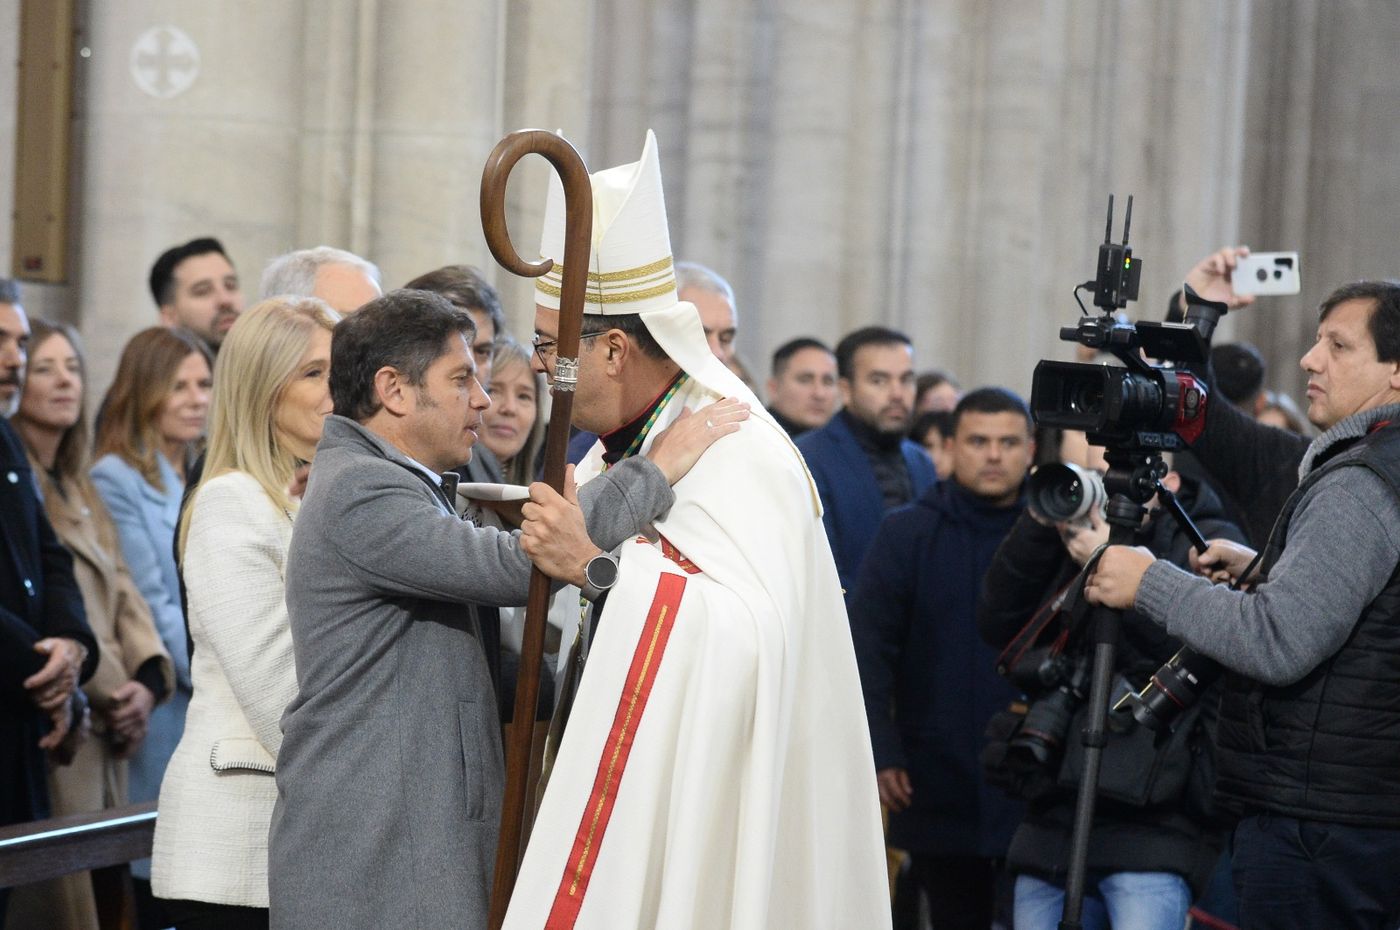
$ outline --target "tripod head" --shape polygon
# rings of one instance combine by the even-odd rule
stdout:
[[[1109,497],[1106,509],[1106,520],[1110,525],[1110,544],[1129,544],[1147,512],[1147,505],[1158,493],[1162,478],[1167,474],[1168,468],[1159,451],[1138,449],[1127,446],[1109,446],[1104,455],[1109,467],[1104,477],[1104,485]]]

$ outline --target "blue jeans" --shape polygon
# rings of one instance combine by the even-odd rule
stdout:
[[[1081,919],[1084,930],[1117,930],[1183,930],[1191,901],[1191,895],[1185,879],[1173,873],[1157,872],[1120,872],[1105,874],[1090,874],[1086,882]],[[1017,930],[1056,930],[1062,916],[1065,893],[1063,887],[1023,873],[1015,878],[1014,925]]]

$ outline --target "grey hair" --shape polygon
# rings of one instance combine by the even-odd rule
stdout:
[[[261,281],[261,297],[285,296],[314,297],[315,280],[319,269],[329,265],[348,265],[359,269],[371,278],[377,285],[381,284],[380,270],[374,264],[350,252],[336,248],[322,245],[312,248],[294,251],[278,256],[270,261],[263,273]]]
[[[20,287],[18,281],[10,278],[0,277],[0,303],[4,303],[17,305],[21,303],[20,296]]]
[[[496,371],[512,362],[518,362],[523,364],[529,369],[532,365],[533,349],[520,343],[507,334],[503,334],[493,345],[492,358],[492,370]]]
[[[682,261],[675,264],[676,283],[678,292],[687,288],[694,288],[721,296],[727,300],[737,319],[737,306],[731,285],[721,276],[711,268],[695,262]]]

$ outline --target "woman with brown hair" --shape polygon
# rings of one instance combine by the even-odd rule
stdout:
[[[157,629],[174,662],[177,684],[170,700],[152,712],[147,738],[130,762],[129,796],[132,802],[155,800],[168,761],[182,733],[191,689],[188,647],[173,546],[186,471],[205,429],[211,385],[211,360],[207,348],[191,334],[179,330],[152,327],[135,335],[123,350],[113,382],[104,399],[96,443],[98,459],[90,474],[116,525],[121,548],[135,582],[154,615]],[[149,879],[149,860],[133,863],[133,874],[144,881]],[[146,899],[144,882],[138,886],[138,897]]]
[[[492,355],[492,379],[487,391],[493,403],[483,414],[482,444],[494,454],[500,463],[507,483],[527,486],[535,480],[536,456],[543,439],[544,418],[540,410],[542,376],[532,371],[531,350],[505,335],[496,342]]]
[[[84,410],[85,364],[77,335],[69,326],[32,320],[28,371],[18,410],[10,421],[23,441],[50,520],[61,542],[70,549],[89,624],[98,640],[100,657],[96,672],[83,687],[92,708],[92,737],[78,745],[66,765],[51,756],[49,787],[54,815],[89,812],[127,803],[127,759],[143,742],[152,708],[174,689],[173,665],[157,634],[151,613],[132,580],[120,550],[115,526],[87,474],[89,441]],[[78,929],[98,926],[89,873],[83,872],[18,890],[11,903],[10,918],[14,925],[26,925],[23,915],[30,914],[35,926],[42,922]]]

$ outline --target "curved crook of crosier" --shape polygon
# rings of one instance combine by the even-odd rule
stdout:
[[[508,177],[515,164],[527,154],[539,154],[548,160],[561,177],[566,207],[566,228],[558,356],[575,359],[583,307],[589,251],[591,243],[592,207],[591,185],[585,164],[572,145],[557,134],[543,130],[520,130],[504,137],[492,151],[485,166],[481,191],[481,213],[488,246],[496,262],[521,277],[540,277],[552,269],[554,261],[547,257],[539,262],[529,262],[520,257],[510,240],[505,213],[505,196]]]

